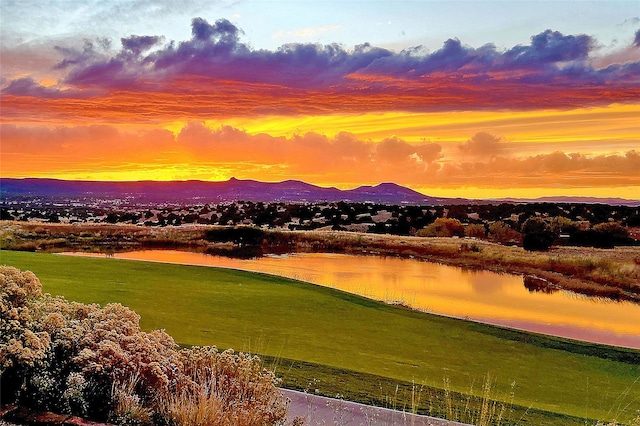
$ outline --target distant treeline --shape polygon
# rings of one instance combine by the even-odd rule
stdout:
[[[369,203],[350,203],[346,202],[311,204],[269,203],[241,201],[214,205],[148,208],[107,209],[84,206],[54,205],[40,205],[36,202],[0,206],[0,219],[35,222],[62,223],[86,222],[123,223],[157,227],[176,226],[191,224],[232,226],[242,225],[266,229],[307,230],[325,229],[399,235],[438,236],[451,236],[484,238],[505,244],[515,244],[536,249],[553,244],[604,247],[633,244],[639,239],[636,228],[640,227],[640,208],[599,204],[513,203],[430,206],[389,205]],[[236,237],[244,240],[232,242],[252,245],[257,234],[242,230],[248,234]]]

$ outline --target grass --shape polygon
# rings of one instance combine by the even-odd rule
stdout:
[[[283,377],[282,387],[314,394],[320,394],[387,408],[395,409],[472,424],[481,424],[480,418],[484,416],[487,420],[483,424],[512,424],[538,426],[583,426],[590,423],[583,418],[555,413],[526,406],[513,404],[512,397],[513,393],[505,394],[492,390],[493,382],[486,378],[485,382],[468,384],[464,393],[451,390],[451,381],[447,378],[441,380],[438,387],[432,387],[416,381],[405,381],[364,373],[300,361],[269,357],[262,355],[266,368],[272,368]]]
[[[347,371],[340,375],[331,373],[323,383],[323,393],[331,395],[337,385],[340,394],[358,393],[363,383],[349,378],[360,374],[406,384],[416,383],[442,391],[445,377],[450,391],[468,395],[471,383],[482,384],[487,374],[493,377],[493,395],[508,403],[513,392],[513,406],[525,407],[538,416],[545,412],[558,413],[560,418],[583,417],[607,421],[630,422],[640,409],[640,352],[546,337],[421,313],[377,302],[331,289],[279,277],[206,267],[183,266],[111,259],[77,258],[51,254],[1,251],[0,263],[32,271],[41,279],[44,291],[84,303],[122,303],[142,315],[141,326],[147,330],[164,328],[177,342],[194,345],[213,345],[265,355],[294,363],[304,362],[334,371]],[[282,361],[277,373],[300,389],[322,376],[317,368],[297,376],[291,373],[294,369]],[[482,385],[476,385],[475,396],[482,397]],[[519,422],[523,424],[544,424],[534,418],[534,423]],[[367,391],[360,396],[380,394]],[[546,424],[563,424],[554,420]]]

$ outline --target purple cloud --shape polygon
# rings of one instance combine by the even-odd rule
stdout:
[[[71,68],[77,66],[82,66],[87,63],[100,61],[105,59],[105,55],[101,54],[97,51],[93,42],[89,40],[84,40],[84,44],[82,50],[75,48],[69,48],[61,46],[56,46],[53,48],[65,58],[54,67],[54,69],[62,69]],[[104,46],[104,43],[98,43],[99,46]]]
[[[584,79],[590,83],[615,78],[615,69],[611,69],[599,76],[600,72],[584,64],[596,42],[588,35],[564,35],[560,32],[548,30],[531,37],[530,46],[519,45],[501,53],[491,44],[476,48],[465,46],[457,39],[448,39],[440,50],[429,53],[419,47],[408,49],[398,53],[364,44],[348,50],[338,44],[287,44],[274,51],[255,50],[240,41],[242,31],[226,19],[220,19],[211,24],[202,18],[193,18],[192,23],[192,39],[177,44],[172,42],[142,58],[137,56],[160,42],[159,36],[134,36],[122,39],[123,51],[113,57],[102,57],[89,42],[82,51],[58,49],[68,57],[59,64],[59,68],[74,67],[66,82],[74,84],[95,84],[101,79],[108,85],[109,79],[122,80],[145,74],[153,80],[153,71],[167,77],[191,75],[220,79],[227,79],[251,83],[276,84],[296,88],[315,88],[346,85],[348,76],[355,74],[412,79],[424,79],[436,74],[447,73],[453,78],[473,78],[484,81],[492,78],[492,74],[512,72],[512,76],[501,75],[501,79],[529,83],[551,83],[560,78]]]
[[[238,35],[244,33],[226,19],[219,19],[212,25],[202,18],[194,18],[192,21],[192,33],[194,40],[206,42],[218,39],[219,43],[234,45],[238,43]]]
[[[581,35],[575,36],[571,35],[565,36],[561,33],[557,31],[546,30],[542,33],[531,37],[531,46],[517,46],[505,53],[504,57],[512,60],[515,65],[543,64],[582,60],[586,59],[590,51],[594,46],[594,41],[589,35]]]
[[[595,68],[589,56],[597,45],[589,35],[565,35],[557,31],[547,30],[531,37],[531,43],[500,51],[491,43],[474,49],[455,38],[445,41],[441,49],[430,52],[420,46],[395,52],[365,43],[349,50],[338,44],[286,44],[275,50],[255,49],[241,41],[243,31],[224,18],[211,23],[202,18],[194,18],[191,23],[192,37],[188,40],[163,44],[160,36],[132,36],[121,39],[121,51],[110,50],[109,40],[86,41],[82,48],[55,47],[63,57],[55,68],[68,72],[61,83],[84,91],[88,89],[115,89],[142,92],[215,94],[225,90],[241,90],[244,95],[260,90],[263,97],[271,90],[273,102],[256,101],[259,105],[248,105],[253,112],[286,111],[294,107],[276,101],[280,98],[308,99],[308,111],[322,111],[332,107],[330,100],[343,95],[353,95],[339,104],[344,111],[381,110],[392,108],[408,110],[432,110],[456,108],[510,107],[525,108],[542,104],[559,107],[634,100],[640,96],[640,61]],[[5,91],[43,91],[24,82],[10,82]],[[248,102],[253,98],[246,96],[237,102]],[[367,106],[361,99],[372,99]],[[519,97],[513,97],[514,90],[518,91]],[[638,45],[639,31],[634,44]]]
[[[72,96],[80,97],[81,95],[78,91],[70,90],[61,90],[57,87],[48,87],[41,85],[31,78],[27,76],[26,78],[22,78],[11,81],[6,87],[2,89],[2,95],[8,95],[23,96],[41,98],[62,98]]]
[[[142,52],[146,51],[155,45],[159,44],[163,39],[163,37],[157,36],[141,36],[133,35],[127,38],[121,38],[121,41],[123,48],[132,52],[136,55],[140,55]]]

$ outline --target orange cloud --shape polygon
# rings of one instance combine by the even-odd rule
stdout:
[[[578,153],[553,152],[546,154],[518,158],[496,157],[487,162],[478,162],[450,163],[445,165],[438,177],[439,182],[446,184],[477,185],[480,181],[484,186],[491,187],[509,186],[513,188],[522,187],[591,187],[640,186],[640,153],[632,149],[623,155],[606,155],[588,156]]]
[[[417,187],[466,185],[519,188],[536,186],[581,188],[630,187],[638,186],[637,157],[640,105],[639,53],[638,42],[602,57],[596,40],[585,34],[568,35],[548,30],[532,36],[529,44],[500,50],[490,43],[475,49],[452,37],[432,53],[418,47],[395,52],[365,43],[348,50],[337,44],[289,44],[273,51],[254,49],[241,41],[242,30],[224,19],[212,23],[197,17],[191,22],[192,39],[166,43],[161,35],[124,37],[119,47],[103,41],[75,43],[67,40],[53,46],[32,44],[0,50],[3,65],[0,98],[2,175],[127,179],[223,179],[233,176],[266,180],[302,179],[317,183],[342,186],[393,181]]]
[[[469,139],[463,144],[459,146],[460,150],[465,154],[473,156],[483,157],[487,156],[492,157],[498,154],[503,149],[504,141],[499,137],[487,132],[483,131],[477,133]]]
[[[386,150],[389,139],[379,143],[360,140],[350,133],[341,133],[332,138],[312,132],[287,138],[263,134],[251,135],[234,127],[224,126],[212,130],[199,123],[190,123],[183,128],[177,136],[166,130],[121,131],[111,126],[43,127],[22,127],[14,125],[1,125],[0,130],[3,174],[17,176],[46,173],[59,176],[75,169],[87,170],[92,167],[98,172],[106,168],[111,169],[126,165],[137,165],[124,172],[135,176],[135,167],[147,168],[183,164],[187,169],[189,164],[206,165],[213,169],[221,165],[228,169],[230,164],[235,164],[237,170],[243,170],[247,164],[253,164],[260,174],[270,169],[278,177],[278,170],[318,177],[327,174],[358,176],[390,176],[395,168],[413,166],[418,170],[423,170],[436,158],[440,148],[430,143],[412,144],[396,138],[391,142],[405,149],[401,154]],[[33,163],[34,156],[42,160]],[[390,155],[393,161],[388,164]]]
[[[348,187],[385,181],[392,181],[418,188],[428,185],[444,187],[469,186],[525,188],[538,187],[554,187],[593,188],[619,186],[632,187],[640,185],[640,154],[632,149],[621,155],[587,155],[579,153],[550,152],[536,155],[516,155],[513,150],[496,149],[495,145],[505,143],[498,137],[481,133],[475,135],[463,145],[482,154],[490,152],[492,156],[473,156],[474,161],[449,155],[440,144],[426,142],[412,143],[397,137],[390,137],[375,141],[358,139],[354,134],[342,132],[333,137],[311,132],[288,137],[249,133],[230,126],[209,129],[200,123],[189,123],[176,135],[167,130],[150,129],[142,130],[119,129],[111,126],[41,127],[1,126],[0,164],[5,177],[43,176],[65,178],[133,180],[144,179],[189,179],[222,180],[232,176],[273,181],[295,178],[321,184]]]

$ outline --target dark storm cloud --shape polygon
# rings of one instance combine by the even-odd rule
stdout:
[[[503,57],[508,65],[533,66],[538,66],[544,64],[563,62],[586,59],[590,51],[594,46],[594,41],[589,35],[580,35],[576,36],[570,35],[566,36],[561,33],[556,31],[547,30],[530,38],[532,43],[528,46],[516,46],[505,53]]]
[[[218,20],[212,25],[202,18],[194,18],[192,21],[192,31],[193,39],[206,42],[217,39],[223,43],[232,45],[238,43],[238,36],[243,32],[230,22],[229,20],[223,19]]]

